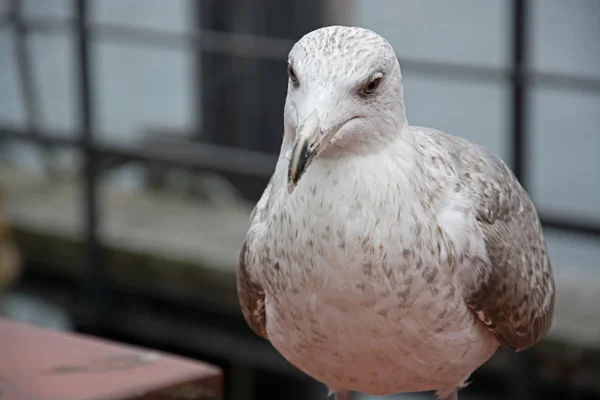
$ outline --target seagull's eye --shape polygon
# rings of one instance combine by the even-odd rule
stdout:
[[[382,80],[382,76],[378,76],[371,80],[363,87],[362,92],[365,94],[369,95],[375,92],[380,85]]]
[[[287,67],[287,72],[289,77],[293,84],[293,85],[297,87],[299,83],[295,72],[293,68],[289,63]]]

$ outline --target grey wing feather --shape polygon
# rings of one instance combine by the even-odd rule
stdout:
[[[247,267],[249,253],[247,241],[244,241],[239,257],[237,272],[237,285],[238,299],[245,319],[248,324],[255,333],[263,338],[267,339],[265,305],[265,294],[263,289],[259,283],[253,280],[248,272]],[[269,200],[273,194],[273,176],[267,186],[261,198],[251,212],[250,223],[257,219],[263,218],[263,214],[269,207]]]
[[[265,295],[264,291],[259,284],[252,280],[247,268],[247,264],[248,248],[245,240],[240,252],[237,273],[237,286],[238,298],[244,318],[252,330],[258,335],[266,339],[267,338],[266,327],[266,318],[264,305]]]
[[[457,162],[461,184],[477,206],[477,221],[482,233],[491,265],[487,276],[478,289],[466,299],[468,304],[494,335],[502,345],[517,351],[523,350],[534,345],[549,332],[553,317],[555,296],[555,284],[540,221],[534,206],[527,193],[503,161],[487,150],[462,139],[444,135],[441,139],[447,143]]]

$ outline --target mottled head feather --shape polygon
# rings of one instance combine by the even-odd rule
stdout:
[[[329,26],[312,31],[301,38],[291,49],[288,62],[298,81],[290,82],[284,115],[286,131],[292,138],[296,129],[309,114],[317,110],[322,131],[352,118],[361,118],[355,120],[336,135],[336,146],[346,148],[373,147],[370,145],[388,141],[407,125],[404,107],[402,77],[399,63],[392,47],[387,40],[371,30],[357,27]],[[361,95],[361,89],[377,76],[381,77],[381,83],[375,94],[367,96]]]
[[[393,69],[398,63],[394,50],[388,41],[373,31],[359,27],[329,26],[312,31],[305,35],[295,44],[290,52],[289,61],[293,63],[300,63],[307,65],[316,70],[329,70],[338,74],[351,75],[356,75],[367,69]],[[336,65],[336,69],[328,68],[333,65]]]

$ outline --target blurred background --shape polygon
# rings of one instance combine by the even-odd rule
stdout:
[[[292,367],[263,340],[253,335],[241,316],[234,287],[237,256],[249,223],[249,215],[272,173],[281,141],[287,54],[294,42],[310,30],[330,24],[357,25],[376,30],[394,45],[403,70],[408,118],[411,124],[434,127],[485,145],[508,162],[532,197],[542,218],[556,277],[557,305],[553,327],[548,337],[535,348],[516,355],[502,350],[472,377],[473,383],[461,393],[461,399],[600,399],[600,0],[284,0],[0,0],[0,315],[60,330],[76,331],[168,351],[218,364],[225,370],[227,400],[278,399],[326,399],[326,389]],[[397,397],[401,399],[433,399],[430,393]]]

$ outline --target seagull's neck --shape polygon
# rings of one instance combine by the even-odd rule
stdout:
[[[379,196],[388,190],[389,183],[393,182],[394,189],[400,186],[404,194],[403,199],[410,202],[417,194],[419,184],[414,173],[418,157],[414,142],[407,130],[384,144],[370,142],[354,149],[342,148],[320,155],[311,165],[290,197],[296,199],[287,205],[305,208],[307,203],[316,204],[321,202],[316,200],[315,196],[322,196],[329,199],[336,197],[346,198]],[[285,173],[286,162],[279,166],[279,183],[283,189],[287,181]],[[287,190],[281,191],[282,196],[288,197]]]
[[[332,142],[318,157],[325,159],[344,159],[350,157],[382,154],[389,150],[398,149],[404,153],[410,153],[414,143],[414,137],[407,124],[395,129],[387,130],[375,135],[371,132],[360,134],[356,134],[352,137]]]

